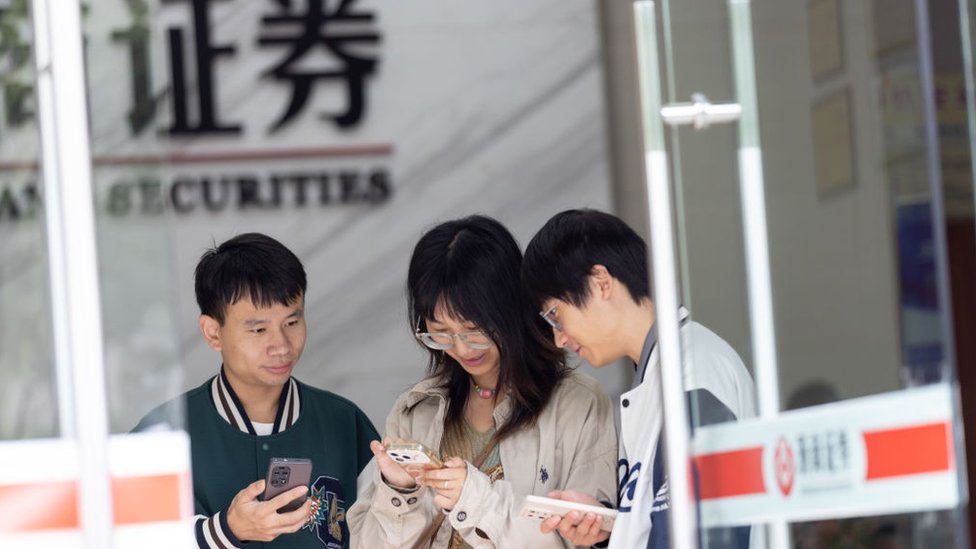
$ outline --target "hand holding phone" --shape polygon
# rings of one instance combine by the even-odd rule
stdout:
[[[270,458],[266,479],[265,490],[262,496],[262,501],[267,501],[278,495],[298,486],[309,486],[312,470],[312,463],[309,459],[291,458]],[[301,507],[308,495],[294,499],[276,511],[281,514],[293,511]]]
[[[599,506],[558,499],[528,495],[520,510],[520,516],[541,521],[545,520],[555,515],[563,517],[572,511],[579,512],[581,521],[586,512],[596,514],[600,522],[600,529],[607,532],[611,531],[617,514],[617,510]]]
[[[418,465],[426,469],[438,469],[444,467],[443,463],[435,453],[421,444],[416,442],[393,442],[385,445],[386,452],[395,462],[404,467],[411,465]]]

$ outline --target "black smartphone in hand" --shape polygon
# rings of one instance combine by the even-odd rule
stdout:
[[[297,486],[309,486],[312,469],[312,463],[310,459],[294,458],[270,458],[266,481],[266,487],[261,499],[267,501]],[[306,494],[290,502],[276,511],[280,514],[293,511],[301,507],[308,495]]]

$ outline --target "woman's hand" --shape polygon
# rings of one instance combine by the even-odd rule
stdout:
[[[438,469],[431,469],[424,472],[419,478],[420,483],[433,489],[434,493],[434,504],[443,509],[449,511],[456,505],[467,477],[467,463],[459,457],[452,457],[445,462],[445,467]]]
[[[376,441],[370,442],[370,448],[374,455],[384,480],[390,485],[396,488],[403,489],[412,489],[418,485],[417,477],[421,474],[423,469],[419,467],[413,467],[405,468],[393,460],[387,453],[384,445],[390,443],[390,439],[384,439],[383,443]]]

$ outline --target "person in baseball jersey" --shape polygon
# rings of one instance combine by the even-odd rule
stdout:
[[[600,532],[596,515],[588,514],[582,518],[575,512],[543,521],[542,532],[557,531],[574,545],[608,544],[612,548],[668,548],[669,483],[664,469],[661,431],[663,410],[660,395],[661,374],[655,326],[655,306],[651,297],[646,246],[643,240],[619,218],[597,210],[581,209],[561,212],[550,219],[528,244],[520,276],[526,301],[550,324],[554,342],[599,368],[626,358],[634,367],[633,387],[620,397],[620,422],[617,508],[619,513],[611,533]],[[690,319],[684,307],[679,312],[681,337],[689,358],[684,374],[685,391],[697,425],[701,426],[750,417],[757,413],[752,379],[737,353],[715,333]],[[749,547],[749,527],[701,531],[701,547]],[[549,497],[599,505],[593,495],[571,490],[554,491]]]

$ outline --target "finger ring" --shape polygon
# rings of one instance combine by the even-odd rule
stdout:
[[[447,489],[448,487],[448,482],[446,479],[443,483],[443,489]]]

